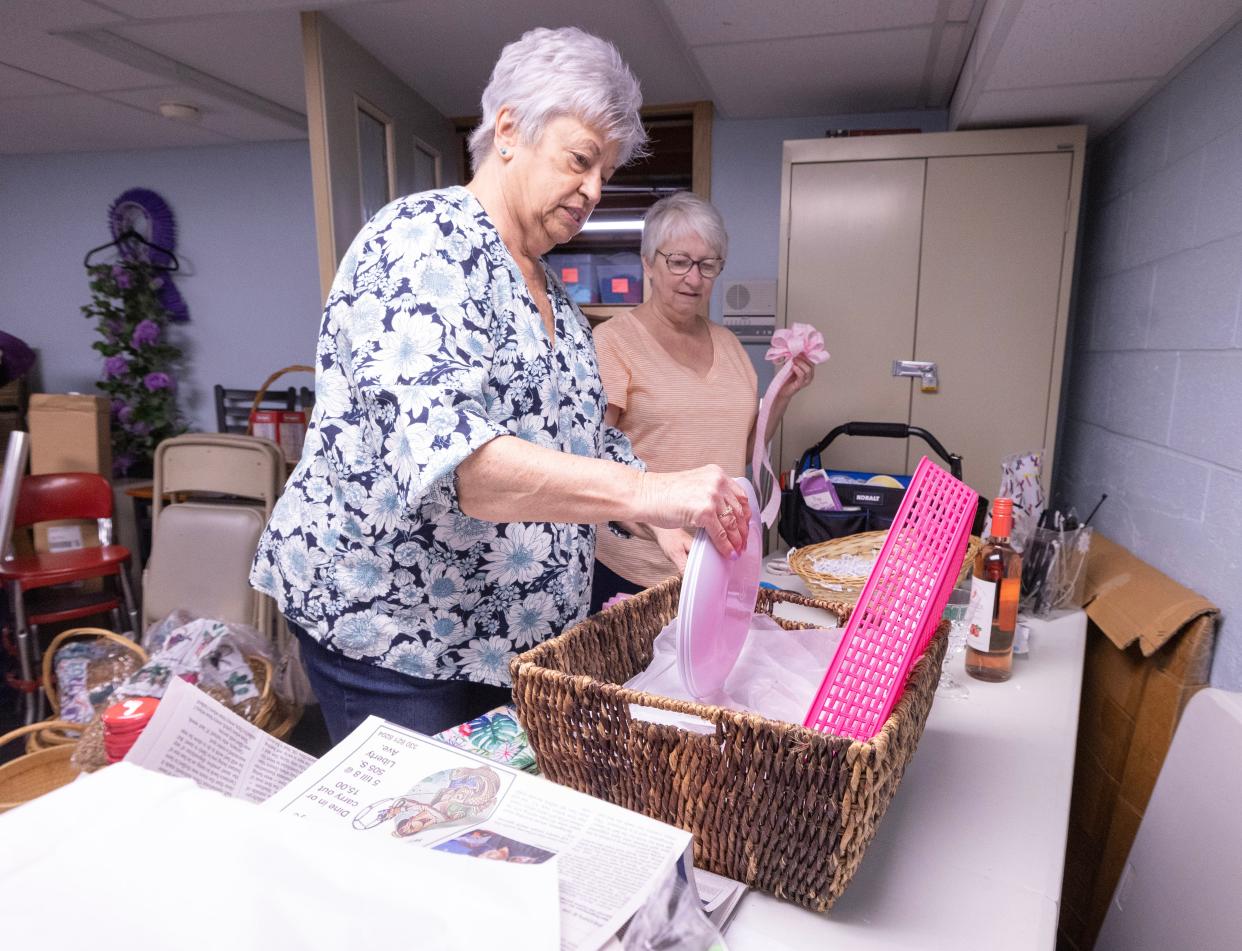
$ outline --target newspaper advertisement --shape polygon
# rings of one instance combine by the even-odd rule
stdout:
[[[691,836],[687,832],[529,774],[525,774],[372,716],[265,805],[288,814],[347,827],[361,836],[391,836],[411,844],[486,860],[526,863],[556,862],[560,889],[562,949],[588,951],[605,945],[673,869],[685,878],[690,875]]]
[[[314,758],[260,730],[196,687],[174,676],[153,715],[124,760],[152,771],[194,780],[199,786],[255,803],[263,802],[312,765]]]

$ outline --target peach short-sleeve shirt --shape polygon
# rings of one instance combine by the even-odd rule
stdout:
[[[652,472],[675,472],[715,463],[734,477],[745,474],[747,443],[757,412],[757,374],[736,336],[717,324],[709,324],[714,352],[713,364],[703,377],[675,360],[633,314],[625,313],[605,321],[594,332],[599,368],[609,404],[621,410],[617,426],[630,438],[635,453]],[[655,542],[640,538],[622,539],[603,528],[597,534],[596,558],[615,573],[638,585],[650,586],[676,573],[674,565],[666,558]]]

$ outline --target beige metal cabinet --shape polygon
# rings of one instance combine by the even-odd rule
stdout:
[[[988,497],[998,491],[1001,458],[1018,450],[1045,448],[1045,483],[1052,471],[1086,127],[1067,127],[785,142],[782,184],[781,260],[777,307],[782,325],[805,321],[821,329],[833,357],[786,415],[777,453],[784,467],[795,465],[799,454],[837,424],[853,420],[910,423],[927,429],[964,458],[965,480]],[[926,449],[922,440],[840,438],[829,449],[825,464],[870,471],[910,472]],[[934,362],[939,386],[928,392],[918,378],[892,376],[894,361]]]

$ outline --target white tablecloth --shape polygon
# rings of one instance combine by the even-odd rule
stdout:
[[[1069,813],[1086,629],[1085,613],[1074,610],[1047,621],[1031,620],[1030,655],[1015,659],[1014,677],[1002,684],[983,683],[965,676],[960,655],[953,672],[970,690],[966,699],[936,698],[919,747],[853,881],[831,911],[821,915],[757,892],[748,893],[725,936],[731,951],[787,949],[874,949],[1050,951],[1054,946]],[[765,579],[787,589],[808,593],[798,576],[764,574]]]

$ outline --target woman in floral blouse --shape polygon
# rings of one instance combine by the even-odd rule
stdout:
[[[482,99],[482,121],[469,140],[475,175],[468,185],[412,195],[392,202],[367,223],[344,257],[327,300],[317,348],[316,401],[303,453],[260,541],[251,573],[252,585],[274,598],[299,640],[305,666],[335,743],[370,713],[430,734],[506,701],[509,659],[586,615],[597,523],[615,522],[674,545],[682,527],[702,527],[726,555],[743,547],[749,511],[738,486],[716,465],[675,473],[645,473],[625,436],[604,422],[606,404],[589,331],[578,310],[540,256],[579,232],[613,172],[643,148],[639,85],[612,45],[574,28],[532,30],[503,50]]]

